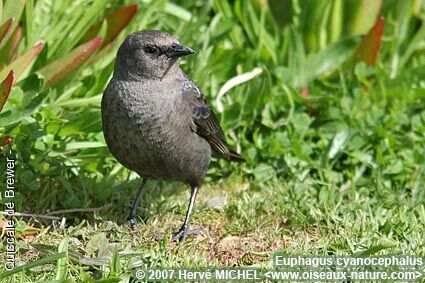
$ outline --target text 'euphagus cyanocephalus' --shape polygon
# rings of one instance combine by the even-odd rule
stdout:
[[[228,160],[235,161],[244,161],[244,158],[229,147],[218,121],[211,108],[207,103],[203,94],[197,86],[179,67],[179,57],[195,53],[192,49],[181,45],[177,39],[167,33],[155,30],[147,30],[133,33],[127,37],[118,50],[113,77],[104,93],[101,105],[104,135],[109,149],[116,159],[127,168],[136,172],[143,178],[131,211],[130,222],[133,226],[136,222],[136,212],[143,187],[149,179],[177,181],[189,184],[192,189],[189,205],[184,223],[178,233],[173,236],[173,240],[182,240],[187,233],[192,209],[200,186],[208,168],[212,152]]]

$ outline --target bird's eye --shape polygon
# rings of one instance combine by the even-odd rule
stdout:
[[[156,53],[156,49],[155,48],[150,46],[146,46],[145,48],[144,46],[144,51],[149,54],[153,54]]]

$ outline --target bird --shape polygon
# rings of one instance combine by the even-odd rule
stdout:
[[[133,229],[137,223],[137,209],[145,186],[148,180],[159,180],[180,182],[190,186],[191,193],[184,222],[178,232],[172,234],[171,240],[182,242],[186,235],[190,234],[189,224],[196,198],[213,155],[230,161],[243,162],[244,158],[228,145],[225,135],[213,110],[206,100],[205,96],[196,83],[189,78],[180,67],[180,58],[195,53],[193,49],[183,45],[173,36],[166,32],[155,30],[143,30],[129,34],[120,46],[116,57],[113,75],[102,96],[101,107],[103,132],[108,149],[112,154],[124,167],[137,173],[142,179],[130,212],[129,224]]]

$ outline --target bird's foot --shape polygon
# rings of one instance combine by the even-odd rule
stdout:
[[[203,232],[205,232],[205,228],[201,227],[200,227],[193,229],[186,229],[182,227],[177,233],[173,233],[171,239],[172,242],[179,241],[177,242],[182,243],[187,235],[197,235]]]
[[[137,224],[137,219],[135,217],[131,217],[128,221],[123,224],[124,227],[128,227],[134,230]]]

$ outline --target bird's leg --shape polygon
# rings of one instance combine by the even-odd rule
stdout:
[[[199,186],[192,186],[192,188],[190,200],[186,215],[185,220],[179,231],[179,232],[173,234],[171,241],[179,241],[181,244],[183,241],[185,236],[189,234],[193,234],[197,232],[198,231],[190,231],[189,229],[189,225],[190,219],[195,201],[197,194],[199,190]]]
[[[129,219],[128,224],[133,230],[137,222],[137,208],[139,204],[142,194],[143,189],[146,183],[147,183],[147,179],[145,178],[143,178],[142,182],[139,187],[137,194],[132,206]]]

